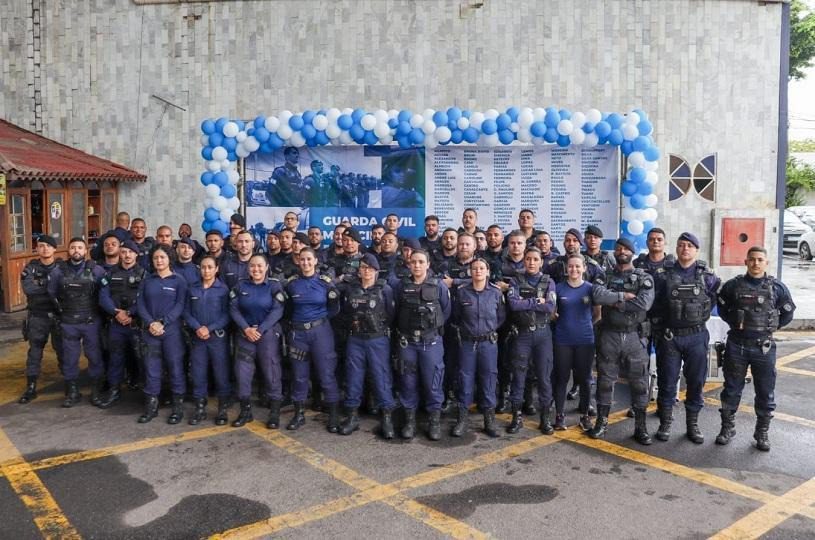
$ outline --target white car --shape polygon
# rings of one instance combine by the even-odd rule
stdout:
[[[815,232],[810,231],[805,233],[799,238],[797,250],[801,259],[806,260],[813,260],[813,250],[815,250]]]
[[[799,240],[806,232],[812,232],[812,228],[807,225],[792,212],[785,209],[784,216],[783,241],[783,251],[798,252]],[[815,245],[810,246],[815,248]]]
[[[811,228],[815,229],[815,206],[793,206],[786,209],[796,215],[800,220]]]

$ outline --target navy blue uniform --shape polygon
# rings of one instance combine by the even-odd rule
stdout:
[[[228,329],[229,319],[228,309],[229,305],[229,291],[221,280],[216,279],[209,288],[199,282],[188,287],[187,299],[183,315],[184,321],[191,330],[190,367],[193,387],[192,396],[196,399],[206,398],[207,392],[209,367],[211,366],[214,375],[216,395],[222,399],[228,397],[232,392],[229,373],[230,366]],[[201,327],[206,327],[209,332],[209,339],[200,339],[196,333]]]
[[[127,270],[120,265],[114,266],[103,278],[99,296],[100,307],[109,317],[108,330],[108,344],[110,351],[110,361],[108,367],[108,381],[111,387],[118,385],[123,381],[125,368],[129,358],[138,355],[133,353],[138,350],[140,333],[136,304],[139,288],[147,272],[140,265],[136,264]],[[123,325],[115,319],[118,310],[124,311],[131,320],[130,325]]]
[[[183,277],[187,282],[188,287],[200,284],[200,271],[197,265],[192,262],[187,263],[175,262],[172,266],[172,271]]]
[[[461,407],[469,407],[473,400],[476,376],[478,377],[479,405],[483,410],[494,409],[496,405],[497,362],[498,352],[497,344],[499,327],[503,324],[506,317],[506,308],[503,294],[497,286],[487,283],[485,288],[480,291],[476,290],[471,282],[462,285],[458,288],[453,305],[452,320],[459,332],[457,401]]]
[[[240,330],[236,337],[237,344],[235,368],[239,399],[246,401],[250,400],[252,380],[257,362],[264,378],[264,386],[269,398],[274,401],[282,401],[282,361],[280,348],[282,333],[280,322],[283,315],[286,298],[281,283],[274,279],[268,279],[258,284],[248,279],[242,279],[230,293],[230,316]],[[243,332],[253,326],[262,336],[258,342],[250,342]]]
[[[546,273],[549,274],[556,283],[560,283],[566,281],[567,277],[567,266],[568,255],[561,255],[552,260],[546,268]],[[594,259],[587,256],[583,255],[585,266],[585,270],[583,276],[584,281],[592,283],[602,283],[604,271]]]
[[[594,356],[593,299],[592,301],[593,284],[584,281],[579,287],[573,287],[565,281],[556,285],[557,305],[558,317],[554,325],[554,363],[552,381],[554,398],[557,414],[563,414],[568,384],[570,374],[580,389],[580,399],[578,409],[582,415],[586,415],[590,404],[591,372]]]
[[[249,279],[248,268],[248,261],[242,261],[236,256],[230,256],[219,268],[219,278],[224,282],[227,287],[231,290],[237,285],[240,280],[245,279]]]
[[[147,353],[144,361],[145,373],[144,393],[149,397],[158,395],[161,389],[161,379],[163,368],[167,368],[170,378],[170,388],[173,396],[182,396],[186,390],[186,380],[184,372],[184,357],[185,347],[182,329],[182,317],[185,305],[187,292],[186,279],[174,273],[163,278],[155,274],[150,275],[142,281],[137,300],[137,311],[145,329],[142,336],[147,348]],[[154,337],[147,328],[156,320],[164,325],[164,334]]]
[[[29,346],[27,354],[25,374],[29,377],[38,377],[40,373],[44,347],[48,341],[50,335],[52,347],[56,353],[60,374],[63,369],[63,352],[62,339],[56,305],[48,293],[48,278],[50,274],[56,267],[57,261],[47,265],[42,264],[39,259],[34,259],[25,266],[21,274],[21,280],[22,288],[26,296],[28,312],[26,321]]]

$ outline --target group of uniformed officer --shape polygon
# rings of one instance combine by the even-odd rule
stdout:
[[[287,428],[295,431],[305,423],[305,403],[310,392],[328,414],[327,430],[348,436],[359,428],[359,409],[364,401],[381,415],[381,435],[388,440],[396,435],[392,413],[399,406],[405,411],[400,437],[415,437],[417,408],[426,410],[428,438],[440,439],[442,412],[456,415],[450,434],[460,438],[468,429],[469,407],[476,401],[487,435],[496,437],[495,410],[513,413],[507,431],[515,434],[523,425],[524,414],[539,414],[541,433],[566,428],[564,401],[570,373],[581,394],[579,425],[593,438],[605,437],[615,382],[623,370],[629,384],[636,441],[651,445],[645,413],[649,395],[649,348],[656,348],[658,440],[669,440],[681,368],[688,386],[685,400],[686,436],[696,444],[705,441],[698,425],[708,364],[709,336],[705,325],[715,306],[731,328],[724,357],[725,379],[718,444],[727,444],[735,434],[734,419],[749,366],[756,388],[756,446],[769,451],[768,429],[774,408],[775,356],[774,330],[790,322],[795,307],[785,286],[766,274],[767,254],[761,246],[748,250],[747,273],[724,284],[697,256],[700,245],[695,234],[681,233],[674,256],[665,254],[665,232],[655,227],[648,234],[648,252],[636,256],[634,245],[625,238],[617,239],[613,255],[599,248],[603,233],[595,226],[566,232],[561,256],[548,232],[534,230],[534,213],[521,210],[517,229],[505,237],[497,225],[478,230],[476,210],[466,209],[460,229],[439,230],[438,218],[427,216],[424,237],[418,240],[398,237],[398,215],[372,230],[373,245],[365,249],[359,232],[348,224],[337,225],[331,246],[322,249],[321,237],[287,228],[269,234],[266,253],[259,253],[241,215],[234,215],[227,247],[220,231],[207,232],[206,249],[191,239],[188,225],[174,242],[170,227],[160,227],[154,240],[147,237],[144,220],[124,218],[105,237],[98,262],[87,259],[87,245],[81,237],[68,242],[69,261],[54,260],[55,239],[42,235],[37,242],[37,257],[23,270],[22,281],[30,305],[26,331],[30,346],[26,367],[27,387],[19,403],[35,400],[43,348],[50,334],[66,385],[63,407],[72,407],[81,400],[78,384],[80,347],[84,347],[92,382],[91,403],[105,409],[120,400],[122,383],[141,384],[146,407],[138,422],[149,422],[157,415],[162,387],[169,387],[170,424],[182,421],[189,380],[194,408],[189,424],[205,420],[210,370],[219,404],[215,424],[224,425],[233,396],[241,403],[235,427],[253,420],[251,395],[256,366],[260,372],[260,395],[269,408],[268,428],[279,428],[281,405],[290,398],[295,412]],[[596,408],[591,404],[592,366],[596,366]],[[487,246],[478,250],[478,232]]]

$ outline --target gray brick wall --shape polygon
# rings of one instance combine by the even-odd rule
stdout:
[[[719,154],[718,206],[765,209],[774,205],[777,134],[780,5],[747,0],[486,0],[484,7],[459,13],[463,0],[263,0],[139,6],[124,0],[76,0],[41,3],[42,129],[47,136],[148,173],[148,185],[122,188],[121,207],[146,217],[150,229],[163,222],[200,222],[203,194],[196,180],[202,169],[198,125],[203,118],[222,115],[251,118],[257,114],[324,106],[421,109],[456,105],[478,109],[522,105],[622,111],[639,106],[649,112],[662,153],[677,153],[694,162],[711,151]],[[1,115],[23,126],[33,126],[33,63],[29,58],[33,8],[41,0],[6,0],[0,20]],[[659,170],[660,223],[674,238],[683,228],[696,230],[708,246],[712,237],[711,204],[692,194],[674,203],[667,203],[667,158]],[[153,94],[182,108],[166,105]]]

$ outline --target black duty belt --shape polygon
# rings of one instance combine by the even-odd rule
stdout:
[[[689,327],[679,328],[666,328],[664,332],[665,338],[670,340],[674,337],[682,337],[691,335],[695,334],[704,330],[706,326],[703,324]]]
[[[548,327],[549,321],[547,321],[538,323],[534,325],[524,326],[518,325],[517,328],[519,332],[524,333],[534,332],[538,330],[543,328]]]
[[[492,332],[484,335],[478,336],[474,336],[461,332],[461,340],[464,342],[472,342],[477,343],[487,341],[497,342],[497,332]]]
[[[297,330],[307,330],[318,327],[327,322],[327,318],[323,318],[316,320],[302,323],[300,322],[291,322],[292,329]]]
[[[771,335],[764,337],[751,338],[736,336],[728,336],[726,340],[741,346],[761,348],[769,348],[768,344],[771,344],[773,340]]]
[[[411,343],[431,343],[440,337],[440,333],[436,330],[430,330],[424,332],[417,330],[416,331],[404,332],[399,331],[399,337]]]
[[[379,338],[383,337],[387,337],[390,335],[390,331],[372,332],[373,333],[355,332],[352,331],[348,333],[352,337],[358,338],[366,340]]]

